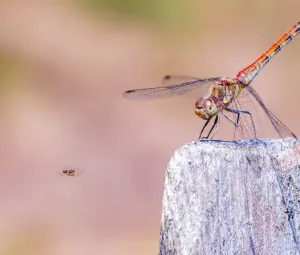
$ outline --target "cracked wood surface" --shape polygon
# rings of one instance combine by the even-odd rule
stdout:
[[[300,254],[300,171],[299,146],[294,139],[278,140],[265,139],[261,141],[251,140],[235,142],[215,141],[204,141],[194,142],[184,145],[175,152],[169,163],[165,176],[165,187],[163,199],[162,220],[160,239],[160,254],[187,254],[191,255],[196,254]]]

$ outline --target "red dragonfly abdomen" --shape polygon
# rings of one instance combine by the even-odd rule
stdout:
[[[291,28],[276,41],[273,45],[254,62],[239,72],[236,77],[243,85],[249,85],[254,79],[257,75],[262,69],[270,60],[273,57],[286,45],[299,33],[300,33],[300,22],[299,22]]]

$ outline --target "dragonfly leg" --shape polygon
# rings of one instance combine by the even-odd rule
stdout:
[[[219,117],[217,114],[214,121],[214,123],[211,128],[207,136],[205,137],[201,137],[202,134],[204,129],[208,123],[209,121],[209,120],[207,121],[202,130],[200,135],[199,139],[209,139],[210,135],[212,131],[212,130],[216,128],[216,130],[211,138],[212,139],[214,135],[215,135],[219,125],[218,126]]]
[[[256,132],[256,130],[254,122],[252,115],[249,111],[241,110],[226,108],[224,110],[237,114],[237,118],[236,122],[233,122],[233,121],[229,119],[229,117],[224,115],[224,114],[223,112],[224,117],[225,117],[230,120],[233,123],[234,123],[235,127],[234,138],[235,138],[236,131],[239,121],[240,115],[241,113],[246,114],[248,114],[250,116],[251,120],[254,133],[254,138],[257,139]]]
[[[214,126],[210,131],[207,137],[209,137],[212,130],[214,129],[214,131],[210,138],[212,140],[216,133],[217,133],[219,126],[220,120],[219,115],[216,115],[215,119]]]
[[[210,121],[212,119],[208,119],[204,125],[200,133],[198,140],[201,140],[202,138],[202,134],[205,128]]]
[[[229,117],[222,111],[221,110],[222,115],[234,125],[235,127],[233,139],[235,139],[236,130],[238,123],[240,115],[240,113],[235,113],[237,114],[237,118],[236,121],[234,121]]]

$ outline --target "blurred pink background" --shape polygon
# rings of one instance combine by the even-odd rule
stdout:
[[[123,98],[122,93],[128,89],[159,86],[164,74],[184,74],[198,77],[235,76],[238,71],[251,63],[282,34],[300,19],[299,14],[300,2],[292,0],[282,1],[237,0],[219,1],[172,1],[72,0],[55,1],[21,0],[1,2],[0,7],[0,151],[1,167],[0,190],[1,207],[0,214],[0,254],[80,255],[85,254],[158,254],[159,236],[164,177],[164,171],[174,151],[180,146],[197,138],[204,122],[194,115],[194,98],[189,96],[153,101],[130,101]],[[300,136],[299,105],[300,38],[296,38],[271,61],[252,84],[258,91],[268,107],[296,133]],[[223,122],[217,138],[231,140],[233,132],[232,127]],[[76,178],[59,175],[64,168],[82,169],[82,174]],[[272,131],[266,128],[266,136],[272,137]]]

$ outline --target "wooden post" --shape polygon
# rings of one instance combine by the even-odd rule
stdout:
[[[208,254],[300,254],[300,160],[295,139],[276,140],[266,139],[261,141],[257,140],[248,140],[236,142],[214,141],[202,141],[189,143],[177,150],[171,159],[165,174],[165,187],[163,199],[162,220],[160,239],[160,255],[176,254],[181,255]]]

